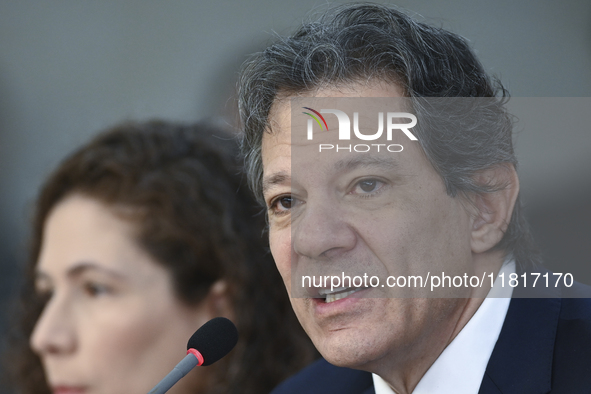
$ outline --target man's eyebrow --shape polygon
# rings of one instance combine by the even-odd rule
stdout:
[[[369,167],[378,168],[382,168],[388,170],[393,170],[399,167],[399,164],[393,159],[389,159],[382,157],[370,156],[364,155],[362,156],[345,159],[338,161],[335,164],[337,171],[342,172],[348,171],[359,168]]]
[[[280,171],[282,172],[275,173],[269,176],[264,178],[262,184],[262,188],[263,194],[271,188],[276,185],[285,183],[291,180],[291,175],[284,171]]]

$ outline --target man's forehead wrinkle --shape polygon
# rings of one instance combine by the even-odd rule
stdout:
[[[269,116],[265,131],[270,135],[275,136],[277,136],[281,130],[280,123],[278,119],[276,114],[273,114],[273,116]]]
[[[396,169],[399,165],[396,161],[392,159],[379,156],[374,156],[364,155],[362,156],[356,157],[340,160],[335,163],[336,169],[340,172],[362,167],[380,167],[392,170]]]
[[[266,130],[269,134],[274,135],[278,134],[283,130],[281,126],[290,125],[290,111],[291,105],[290,101],[278,100],[276,99],[273,103],[268,113],[267,118]]]
[[[287,183],[291,180],[290,174],[284,171],[282,171],[273,174],[263,179],[263,194],[265,193],[274,186]]]

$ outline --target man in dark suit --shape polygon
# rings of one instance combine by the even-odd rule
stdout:
[[[591,392],[590,304],[580,297],[588,290],[564,279],[559,288],[533,279],[553,275],[539,270],[518,196],[519,187],[512,144],[512,122],[505,109],[504,87],[490,79],[462,37],[421,23],[391,8],[372,4],[348,4],[334,9],[267,48],[248,62],[241,77],[239,102],[244,129],[244,149],[251,186],[267,207],[271,253],[292,297],[292,305],[300,321],[324,358],[283,384],[276,393],[502,393]]]
[[[588,393],[591,386],[591,323],[589,317],[591,313],[591,304],[588,299],[530,298],[513,298],[504,325],[486,369],[478,390],[472,392],[482,394]],[[278,387],[273,393],[285,394],[294,393],[324,394],[328,393],[351,394],[375,394],[371,373],[334,366],[323,360],[319,360]],[[588,288],[581,295],[589,296]]]

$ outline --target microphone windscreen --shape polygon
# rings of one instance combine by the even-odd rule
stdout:
[[[229,319],[222,317],[217,317],[212,319],[199,328],[190,338],[187,345],[187,349],[193,348],[200,352],[204,360],[203,366],[210,365],[222,358],[232,350],[236,344],[238,339],[238,333],[235,326]]]

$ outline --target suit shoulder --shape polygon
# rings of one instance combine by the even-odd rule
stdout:
[[[319,359],[283,382],[272,391],[272,394],[299,394],[303,393],[312,394],[329,394],[333,393],[346,394],[358,394],[362,393],[373,385],[372,375],[368,372],[339,367],[329,364],[325,359]]]
[[[578,282],[574,282],[572,286],[569,287],[563,286],[562,291],[563,303],[562,318],[576,318],[591,319],[591,287],[587,285]]]

